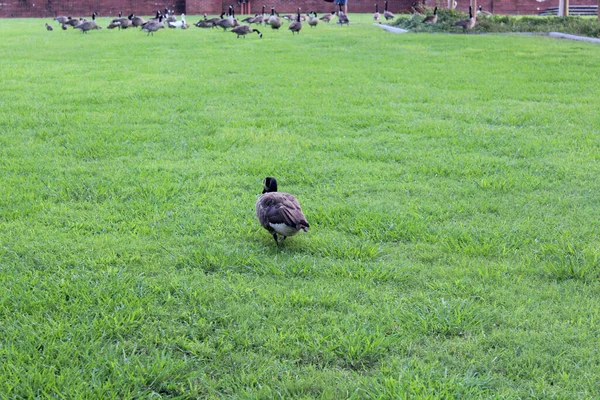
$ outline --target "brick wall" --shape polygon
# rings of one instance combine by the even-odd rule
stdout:
[[[101,16],[117,16],[120,11],[127,15],[134,12],[137,15],[154,15],[156,10],[168,7],[175,10],[178,13],[184,12],[180,4],[176,4],[182,1],[185,7],[185,0],[98,0],[0,0],[0,17],[54,17],[60,15],[79,17],[83,16],[88,17],[95,11]]]
[[[58,15],[70,15],[74,17],[89,16],[96,10],[100,16],[116,16],[121,11],[126,15],[133,12],[138,15],[153,15],[157,9],[163,9],[167,7],[174,10],[177,15],[183,12],[190,15],[207,13],[212,16],[217,15],[226,10],[230,4],[234,4],[236,12],[240,14],[242,0],[0,0],[0,17],[54,17]],[[478,4],[486,10],[498,14],[536,14],[540,11],[552,7],[557,7],[559,0],[478,0]],[[245,0],[250,2],[250,13],[259,13],[263,4],[267,5],[267,11],[273,5],[279,13],[294,13],[299,5],[304,12],[315,11],[320,14],[330,12],[335,9],[335,4],[321,0],[259,0]],[[429,6],[433,7],[436,3],[445,7],[447,0],[388,0],[389,10],[395,13],[408,12],[413,4],[425,2]],[[375,1],[379,4],[380,12],[383,12],[384,0],[348,0],[348,11],[354,13],[373,13]],[[594,5],[599,0],[570,0],[570,5]],[[468,11],[469,0],[457,0],[459,9]]]

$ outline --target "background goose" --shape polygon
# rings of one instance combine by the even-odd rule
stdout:
[[[388,4],[387,0],[384,3],[384,16],[386,20],[394,19],[395,17],[393,13],[389,11],[388,10]]]
[[[134,27],[139,27],[145,24],[146,22],[142,17],[136,16],[133,14],[131,14],[130,17],[131,17],[130,19]]]
[[[70,19],[64,23],[63,22],[63,26],[67,26],[68,25],[73,27],[74,28],[83,22],[84,22],[83,18],[75,19],[72,18]]]
[[[271,13],[268,19],[267,19],[266,23],[270,25],[273,30],[277,30],[281,27],[282,23],[282,19],[277,15],[276,14],[274,7],[271,7]]]
[[[261,13],[253,18],[252,23],[260,24],[265,23],[268,17],[266,16],[265,11],[266,6],[267,5],[263,4]]]
[[[150,34],[154,35],[152,34],[160,29],[164,28],[164,26],[162,22],[162,15],[160,15],[158,21],[149,21],[143,26],[142,31],[147,32],[149,37]]]
[[[349,20],[348,16],[344,13],[342,9],[342,5],[340,3],[339,8],[338,17],[338,21],[337,23],[341,25],[345,25],[343,24],[349,25]]]
[[[479,15],[487,16],[491,16],[494,15],[490,12],[486,11],[483,10],[481,5],[477,7],[479,8],[478,9],[476,14]]]
[[[292,33],[293,35],[296,31],[299,35],[299,33],[302,28],[301,18],[300,13],[301,8],[298,8],[297,16],[297,20],[293,22],[289,25],[288,29],[292,31]]]
[[[54,17],[54,22],[55,21],[61,24],[65,24],[68,21],[72,19],[70,16],[59,16],[55,18]]]
[[[217,22],[217,25],[221,27],[226,31],[228,29],[238,25],[237,21],[235,20],[234,15],[233,7],[229,5],[229,14],[227,18],[222,19]]]
[[[47,31],[53,31],[52,25],[51,27],[48,23],[45,24]]]
[[[469,19],[457,21],[454,25],[455,26],[460,26],[463,28],[463,32],[465,32],[468,30],[472,29],[475,25],[476,20],[475,19],[472,13],[472,8],[473,7],[469,6]]]
[[[291,194],[277,192],[277,182],[275,178],[271,177],[266,177],[263,182],[263,193],[256,202],[256,214],[261,225],[271,233],[277,244],[279,244],[277,234],[283,236],[283,241],[286,237],[295,235],[301,230],[308,232],[309,225],[296,198]]]
[[[375,7],[375,13],[373,15],[373,20],[376,21],[380,21],[380,18],[381,16],[378,10],[378,5],[376,2]]]
[[[434,8],[434,12],[433,15],[428,16],[421,22],[425,23],[428,23],[433,24],[437,23],[438,18],[437,11],[438,7],[437,6]]]
[[[122,13],[119,13],[119,18],[113,19],[109,25],[108,24],[107,29],[112,29],[116,28],[121,29],[126,29],[131,26],[133,25],[131,20],[132,14],[128,17],[126,18],[122,18]]]
[[[309,16],[308,23],[311,27],[312,28],[318,25],[319,20],[317,16],[317,13],[313,11],[312,14],[314,15],[310,17]]]
[[[334,12],[336,11],[332,11],[331,13],[323,15],[323,16],[319,18],[321,20],[327,23],[328,23],[332,20],[336,13]]]
[[[103,29],[99,26],[98,26],[95,20],[97,14],[95,11],[92,15],[92,19],[91,21],[87,21],[87,20],[81,23],[74,27],[75,29],[79,29],[83,32],[81,33],[86,33],[91,30],[95,30]]]
[[[240,26],[233,27],[231,31],[232,32],[236,34],[238,39],[241,35],[245,38],[247,34],[256,32],[261,39],[262,37],[262,33],[256,29],[252,29],[250,26],[246,25],[238,25]]]

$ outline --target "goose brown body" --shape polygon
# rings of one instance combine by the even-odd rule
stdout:
[[[428,23],[433,24],[437,23],[438,18],[437,11],[437,5],[434,10],[434,11],[433,15],[427,16],[423,21],[423,23]]]
[[[467,32],[466,31],[471,29],[475,26],[476,20],[472,12],[472,8],[473,7],[469,6],[469,19],[459,21],[454,24],[454,26],[460,26],[463,28],[463,32]]]
[[[309,225],[297,199],[292,195],[288,193],[277,192],[277,182],[275,178],[267,177],[264,181],[264,186],[263,193],[256,202],[256,214],[259,221],[263,227],[271,233],[277,244],[278,242],[277,234],[281,235],[284,239],[289,236],[293,236],[302,230],[308,233]]]

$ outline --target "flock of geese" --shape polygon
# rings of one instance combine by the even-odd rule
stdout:
[[[257,33],[262,39],[262,33],[257,29],[253,29],[250,24],[269,26],[274,30],[278,30],[282,27],[284,19],[289,22],[288,29],[294,34],[299,34],[305,21],[312,29],[321,21],[329,23],[337,16],[337,23],[343,25],[349,25],[349,18],[342,10],[341,4],[338,12],[333,11],[320,17],[313,11],[302,15],[299,7],[296,14],[279,15],[272,6],[269,15],[265,11],[267,5],[263,5],[262,12],[242,20],[242,25],[236,18],[233,6],[229,6],[227,13],[223,13],[218,17],[209,19],[206,13],[203,19],[194,24],[197,28],[222,28],[226,31],[229,29],[239,37],[244,37],[251,33]],[[187,29],[191,26],[185,21],[185,14],[181,14],[181,19],[177,19],[173,14],[172,10],[165,9],[165,11],[157,11],[155,17],[147,20],[132,13],[126,17],[119,13],[119,17],[112,20],[106,29],[117,29],[139,28],[150,36],[162,28],[174,28]],[[69,16],[59,16],[53,19],[59,23],[63,30],[67,30],[69,26],[85,33],[89,31],[103,29],[96,22],[97,13],[93,12],[91,20],[83,18],[73,18]],[[53,27],[46,22],[46,29],[52,31]]]
[[[272,6],[269,14],[265,13],[266,5],[263,5],[261,12],[242,20],[242,25],[235,17],[234,7],[229,5],[228,12],[223,12],[219,17],[209,18],[206,13],[203,18],[193,25],[199,28],[223,28],[226,32],[229,28],[239,38],[255,32],[262,39],[262,33],[257,29],[250,26],[251,24],[269,26],[274,30],[279,30],[285,20],[289,23],[288,28],[293,34],[299,34],[305,21],[312,28],[318,25],[320,21],[328,23],[337,17],[337,24],[344,25],[350,25],[349,17],[342,11],[342,5],[339,5],[339,11],[333,11],[320,17],[313,11],[302,15],[299,7],[296,14],[288,14],[280,16]],[[172,28],[188,29],[190,25],[185,21],[185,14],[181,14],[181,20],[175,17],[172,10],[166,9],[163,11],[157,11],[155,17],[147,20],[132,13],[126,17],[119,13],[119,17],[112,20],[106,29],[116,29],[139,28],[151,36],[159,30],[167,27]],[[91,30],[103,29],[96,22],[97,13],[93,12],[91,20],[83,18],[73,18],[69,16],[59,16],[53,19],[60,24],[63,30],[68,30],[68,25],[85,33]],[[395,15],[388,10],[388,1],[384,0],[384,14],[379,13],[378,3],[375,4],[375,12],[372,17],[374,21],[379,22],[382,17],[387,21],[395,19]],[[469,7],[469,19],[457,21],[454,26],[462,27],[464,32],[471,29],[475,26],[476,21],[472,11],[472,7]],[[432,15],[426,16],[421,23],[436,24],[438,20],[437,5]],[[491,14],[483,11],[480,5],[477,14]],[[53,27],[46,22],[46,29],[52,31]]]

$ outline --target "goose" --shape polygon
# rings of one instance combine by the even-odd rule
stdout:
[[[263,191],[256,203],[256,214],[259,221],[263,227],[271,233],[277,245],[279,245],[278,234],[283,236],[282,242],[286,237],[295,235],[302,230],[308,233],[309,225],[297,199],[292,195],[288,193],[277,192],[277,180],[273,177],[266,177],[263,182]]]
[[[142,31],[147,32],[149,37],[150,34],[154,35],[152,34],[160,29],[165,28],[165,27],[162,22],[162,20],[163,16],[161,14],[158,21],[149,21],[143,26]]]
[[[211,27],[215,27],[219,21],[225,17],[226,13],[224,12],[218,17],[212,18],[207,20],[207,24],[211,24],[210,28]]]
[[[184,25],[186,25],[185,14],[182,13],[181,16],[181,20],[177,21],[178,20],[167,22],[169,28],[183,28]]]
[[[62,30],[67,30],[67,26],[64,24],[61,25]]]
[[[327,23],[328,23],[332,20],[336,13],[337,12],[333,11],[329,14],[326,14],[319,18],[321,20]]]
[[[98,26],[95,20],[97,14],[95,11],[92,15],[92,20],[83,22],[73,28],[77,29],[81,29],[82,33],[86,33],[90,30],[95,30],[103,29],[99,26]]]
[[[384,9],[384,16],[386,20],[394,19],[395,17],[393,13],[389,11],[388,10],[388,4],[387,0],[383,3],[385,4]]]
[[[166,20],[167,24],[174,22],[177,22],[177,20],[175,16],[173,14],[173,10],[166,8],[165,7],[163,15],[166,15]]]
[[[68,25],[73,27],[74,28],[80,24],[84,22],[83,18],[75,19],[71,18],[62,25],[64,26]]]
[[[157,10],[154,18],[151,18],[147,21],[150,22],[162,22],[162,18],[163,20],[165,18],[161,11],[159,10]]]
[[[133,14],[131,14],[129,19],[131,20],[133,26],[135,27],[139,27],[144,25],[147,21],[145,21],[142,17],[136,16]]]
[[[381,16],[378,10],[378,5],[376,2],[375,7],[375,13],[373,15],[373,20],[376,21],[380,21]]]
[[[53,31],[53,27],[51,26],[47,23],[46,22],[45,26],[48,32],[49,31]]]
[[[494,15],[492,13],[487,11],[483,11],[482,7],[480,4],[476,13],[478,15],[490,16]]]
[[[437,12],[438,8],[437,5],[434,9],[434,11],[433,15],[428,16],[421,22],[425,23],[428,23],[433,24],[437,23],[438,17]]]
[[[476,20],[472,13],[472,6],[469,6],[469,19],[462,20],[458,21],[453,25],[456,26],[460,26],[463,28],[463,32],[467,33],[466,32],[466,31],[471,29],[475,26]]]
[[[64,24],[68,21],[72,19],[71,16],[56,16],[58,17],[54,18],[54,21],[58,22],[60,24]]]
[[[261,13],[256,15],[249,23],[252,23],[261,24],[265,22],[266,22],[267,16],[266,18],[265,11],[266,6],[264,3],[262,7]]]
[[[256,29],[252,29],[250,26],[246,25],[240,25],[233,28],[232,28],[231,32],[235,33],[238,39],[241,35],[245,38],[247,34],[256,32],[261,39],[262,37],[262,33]]]
[[[266,23],[270,25],[273,30],[277,30],[281,27],[282,23],[282,19],[277,15],[276,15],[274,7],[271,7],[271,13]]]
[[[194,25],[200,28],[213,28],[214,26],[214,22],[215,22],[221,19],[220,18],[216,18],[210,19],[212,20],[207,19],[207,15],[208,14],[204,13],[204,19],[202,20],[200,20],[195,24]],[[225,13],[221,14],[224,15],[224,14]]]
[[[318,25],[319,20],[317,16],[317,13],[313,11],[313,16],[309,17],[308,22],[308,23],[311,27],[312,28]]]
[[[255,16],[251,16],[244,19],[240,22],[247,23],[254,23],[254,20],[260,15],[258,14],[253,15]]]
[[[222,19],[217,22],[217,25],[223,28],[225,32],[228,28],[233,28],[233,27],[238,25],[236,19],[235,21],[233,7],[229,5],[229,14],[227,18]]]
[[[347,15],[342,11],[342,6],[340,3],[339,8],[338,16],[338,20],[337,24],[343,25],[345,24],[349,25],[349,19]]]
[[[108,24],[107,29],[113,29],[117,27],[120,29],[126,29],[130,26],[132,26],[131,15],[130,16],[126,18],[122,18],[122,14],[120,11],[119,16],[119,18],[113,19],[109,25]]]
[[[292,33],[293,35],[296,31],[299,35],[300,30],[302,29],[302,25],[301,21],[300,12],[301,8],[298,8],[297,16],[297,20],[289,25],[288,29],[292,31]]]

